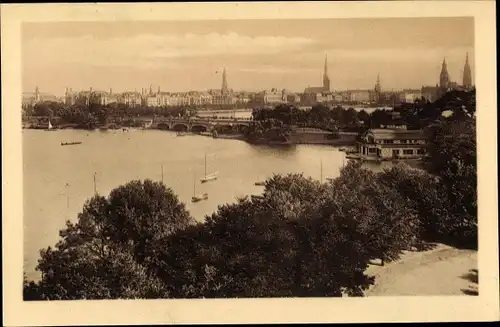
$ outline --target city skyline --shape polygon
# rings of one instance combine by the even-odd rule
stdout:
[[[395,19],[357,19],[212,21],[176,22],[92,23],[40,23],[24,25],[22,43],[23,91],[30,92],[37,86],[44,92],[62,96],[66,88],[86,90],[91,86],[95,89],[104,90],[114,89],[118,92],[137,90],[152,85],[166,91],[179,92],[220,88],[223,68],[227,70],[227,82],[230,89],[253,91],[276,88],[299,92],[310,86],[322,85],[324,57],[328,56],[328,72],[332,90],[373,89],[379,73],[383,90],[419,88],[423,85],[435,85],[438,81],[442,60],[446,58],[451,81],[461,82],[466,53],[474,73],[474,31],[472,18],[399,18]]]

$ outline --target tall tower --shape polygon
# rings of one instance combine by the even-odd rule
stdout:
[[[469,64],[468,53],[466,53],[466,58],[463,73],[463,86],[468,89],[472,87],[472,82],[471,69]]]
[[[35,101],[36,103],[40,101],[40,94],[38,86],[36,86],[35,91]]]
[[[446,59],[444,58],[443,60],[441,73],[440,74],[440,82],[439,87],[444,90],[449,88],[449,76],[447,68]]]
[[[328,70],[327,55],[325,55],[324,71],[323,76],[323,87],[324,91],[330,91],[330,80],[328,76]]]
[[[228,92],[227,78],[226,74],[226,70],[224,67],[222,75],[222,85],[221,90],[222,94],[227,94]]]
[[[376,93],[380,93],[381,92],[381,88],[380,77],[379,72],[377,75],[377,79],[374,90]]]

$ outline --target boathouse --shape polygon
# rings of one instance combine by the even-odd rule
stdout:
[[[358,153],[361,157],[377,159],[401,159],[420,158],[424,156],[427,142],[426,136],[423,130],[410,130],[396,128],[392,129],[371,129],[365,132],[357,144]]]

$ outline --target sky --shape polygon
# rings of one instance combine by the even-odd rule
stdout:
[[[78,22],[24,23],[22,27],[22,58],[23,92],[33,91],[37,85],[41,92],[63,96],[65,89],[81,90],[93,89],[117,92],[152,87],[155,91],[159,86],[162,91],[181,91],[215,89],[221,87],[222,70],[226,68],[229,87],[236,90],[256,91],[275,88],[299,92],[310,86],[321,86],[325,56],[328,56],[328,72],[333,90],[373,88],[379,73],[383,90],[410,88],[419,88],[423,85],[434,85],[438,82],[443,58],[447,61],[451,80],[461,83],[465,56],[468,52],[474,80],[474,18],[455,17],[451,18],[412,18],[272,20],[228,20],[116,22]]]

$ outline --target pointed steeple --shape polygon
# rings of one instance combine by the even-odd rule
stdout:
[[[377,80],[376,82],[375,89],[374,87],[375,92],[380,93],[381,91],[380,75],[378,72],[377,76]]]
[[[441,89],[448,89],[449,85],[449,76],[447,68],[446,58],[443,59],[442,67],[440,75],[440,81],[439,85]]]
[[[466,58],[463,73],[463,87],[468,89],[472,87],[472,78],[471,69],[469,64],[468,53],[466,53]]]
[[[221,90],[223,94],[226,94],[228,91],[227,79],[226,72],[226,68],[223,69],[222,78],[222,85]]]
[[[328,59],[326,54],[325,56],[324,68],[323,79],[323,90],[327,92],[330,91],[330,80],[328,76]]]
[[[324,68],[324,75],[327,76],[328,74],[328,64],[327,59],[328,61],[327,55],[326,53],[325,57]]]

